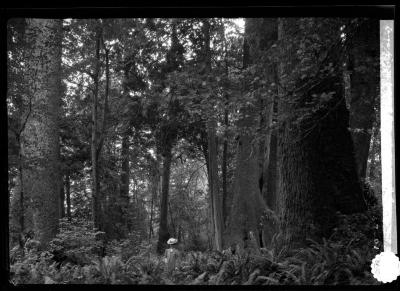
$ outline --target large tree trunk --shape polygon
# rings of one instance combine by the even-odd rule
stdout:
[[[289,248],[293,248],[303,245],[307,238],[318,239],[329,236],[336,222],[335,217],[336,210],[345,213],[352,213],[365,210],[365,205],[363,200],[354,160],[353,146],[348,128],[348,112],[345,105],[343,90],[339,65],[335,69],[335,75],[322,77],[322,81],[308,89],[302,77],[305,72],[300,70],[309,64],[308,74],[315,72],[315,66],[319,65],[318,60],[310,58],[308,63],[300,63],[304,58],[299,52],[301,45],[308,37],[312,36],[311,32],[315,27],[315,19],[302,19],[293,18],[279,20],[279,31],[283,54],[280,70],[280,82],[285,91],[281,90],[279,98],[279,130],[278,141],[279,189],[281,197],[281,228],[283,235],[283,244]],[[326,35],[339,37],[339,29],[334,26],[327,24],[314,33],[323,38],[325,47],[321,47],[321,54],[328,50],[333,43],[338,43],[336,39],[330,39]],[[310,100],[309,96],[319,96],[325,92],[335,92],[332,96],[326,100],[320,99]],[[342,62],[333,54],[328,56],[327,61],[337,65]],[[306,89],[297,90],[302,87]]]
[[[234,179],[234,189],[232,205],[230,216],[228,236],[228,240],[231,245],[237,243],[243,246],[249,237],[250,230],[259,238],[259,224],[262,213],[265,207],[265,204],[261,196],[259,185],[259,144],[253,142],[255,135],[251,132],[251,128],[256,128],[258,121],[258,108],[252,104],[242,107],[241,112],[242,117],[239,120],[237,125],[240,130],[240,134],[238,138],[238,142],[235,174]],[[243,48],[243,65],[245,69],[252,63],[251,58],[251,51],[253,38],[250,36],[259,22],[259,19],[246,19],[245,32],[245,38]],[[248,90],[248,86],[245,86],[245,90]]]
[[[62,20],[36,19],[27,19],[27,32],[28,42],[31,46],[32,54],[27,61],[28,68],[27,77],[27,86],[29,86],[30,94],[31,111],[21,138],[22,152],[25,159],[23,166],[23,191],[30,199],[33,212],[33,228],[36,239],[40,241],[43,248],[47,247],[50,240],[54,237],[58,230],[59,206],[61,180],[59,153],[59,132],[58,123],[61,101],[61,56]]]
[[[379,26],[379,19],[367,19],[358,28],[350,40],[349,66],[350,76],[350,98],[349,102],[350,118],[350,127],[354,144],[358,175],[360,179],[365,179],[368,156],[370,144],[372,128],[375,117],[374,111],[375,99],[379,98],[380,87],[379,60],[380,49]]]

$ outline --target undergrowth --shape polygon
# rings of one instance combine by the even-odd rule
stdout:
[[[15,284],[154,284],[229,285],[241,284],[246,285],[295,285],[308,284],[312,285],[331,284],[378,284],[371,274],[370,265],[374,256],[381,251],[381,240],[376,222],[370,218],[377,210],[371,209],[368,214],[345,216],[340,216],[341,222],[330,238],[319,242],[308,240],[307,246],[289,253],[284,247],[267,249],[262,249],[256,254],[243,249],[235,252],[199,251],[181,251],[176,269],[167,274],[165,256],[155,255],[155,242],[140,242],[134,233],[123,240],[109,242],[105,245],[102,233],[91,230],[90,226],[82,221],[62,222],[61,232],[50,244],[48,251],[39,251],[37,242],[33,240],[26,242],[24,255],[14,250],[10,272],[10,282]],[[275,236],[275,246],[278,240]]]

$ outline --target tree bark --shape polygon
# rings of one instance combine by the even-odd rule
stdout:
[[[121,168],[121,176],[120,174],[121,184],[120,195],[122,200],[125,202],[129,202],[129,173],[130,169],[129,164],[129,132],[125,130],[122,137],[121,154],[122,163]]]
[[[127,128],[123,132],[122,138],[121,155],[122,162],[121,173],[121,190],[120,192],[122,200],[128,198],[129,192],[129,141],[130,129],[128,125],[126,125]],[[123,90],[124,98],[128,98],[129,90],[127,85],[129,76],[130,65],[126,65],[125,68],[124,73]]]
[[[215,130],[216,124],[215,120],[210,120],[208,123],[208,137],[209,159],[210,170],[209,173],[209,186],[212,203],[213,222],[214,228],[215,240],[215,250],[221,251],[223,246],[222,243],[223,223],[222,208],[222,203],[219,191],[218,176],[217,154],[216,135]]]
[[[166,243],[169,238],[168,223],[168,198],[170,178],[170,171],[172,159],[172,150],[177,138],[177,134],[178,124],[176,116],[178,113],[178,107],[179,103],[177,99],[173,100],[175,88],[172,87],[170,92],[171,98],[168,104],[168,120],[164,121],[159,131],[160,134],[158,143],[159,143],[163,159],[162,182],[162,187],[160,211],[160,215],[159,236],[157,246],[157,251],[160,255],[163,253],[166,247]],[[171,47],[166,56],[167,62],[164,72],[168,73],[177,70],[181,61],[182,55],[181,45],[179,42],[177,30],[177,19],[172,19]]]
[[[33,212],[33,228],[35,235],[35,239],[39,240],[42,248],[47,248],[49,242],[58,231],[59,207],[61,180],[59,153],[59,133],[58,122],[61,100],[61,56],[62,20],[38,19],[28,19],[26,36],[31,47],[32,54],[27,61],[28,70],[27,75],[27,84],[29,88],[32,107],[21,137],[22,153],[24,159],[22,175],[23,185],[23,191],[30,199]]]
[[[222,210],[222,214],[224,225],[225,225],[228,213],[227,208],[227,198],[228,194],[227,183],[227,171],[228,165],[227,161],[228,151],[228,141],[227,139],[228,137],[225,131],[223,146],[222,161],[222,205],[223,209]],[[229,125],[228,120],[228,112],[225,108],[224,113],[224,124],[226,128]]]
[[[214,109],[211,109],[211,115],[207,122],[208,155],[208,176],[212,215],[214,238],[214,248],[219,251],[221,251],[223,246],[222,244],[223,222],[222,210],[223,210],[222,202],[219,189],[218,172],[218,163],[217,165],[218,158],[217,145],[216,128],[217,124],[214,116],[216,113]],[[210,23],[206,18],[203,22],[204,48],[203,46],[204,54],[205,76],[208,77],[211,72],[211,62],[210,39]]]
[[[312,31],[315,27],[315,19],[305,19],[292,18],[288,19],[279,19],[279,37],[282,44],[283,55],[280,70],[280,79],[281,87],[279,99],[279,127],[278,140],[279,190],[281,196],[281,228],[283,236],[283,244],[290,248],[295,248],[305,244],[308,237],[318,241],[323,237],[329,237],[332,230],[336,225],[335,212],[340,211],[347,214],[366,210],[357,175],[353,153],[353,146],[348,128],[348,112],[346,108],[343,93],[343,84],[340,77],[339,66],[334,68],[335,74],[321,77],[320,81],[309,88],[302,90],[297,89],[305,86],[300,69],[307,65],[311,68],[307,73],[315,72],[314,66],[318,66],[318,60],[310,58],[308,64],[300,63],[304,59],[299,53],[303,40],[311,36]],[[324,37],[323,42],[326,47],[322,47],[320,53],[327,52],[331,45],[338,42],[339,34],[339,28],[324,25],[314,34]],[[327,100],[318,99],[307,102],[309,96],[320,96],[325,92],[334,92],[333,96]],[[337,65],[341,63],[336,54],[327,55],[327,61]],[[330,39],[326,35],[334,36],[338,38]]]
[[[60,190],[60,206],[59,204],[60,210],[60,218],[64,218],[65,216],[65,205],[64,207],[65,200],[65,196],[64,185],[63,182]],[[61,177],[62,179],[64,178],[62,177]]]
[[[68,171],[65,178],[65,179],[66,199],[67,209],[66,215],[67,214],[68,221],[71,221],[71,202],[70,179],[70,175]]]
[[[159,235],[157,249],[158,253],[161,254],[163,253],[166,247],[166,243],[170,235],[168,229],[168,199],[169,189],[170,171],[172,156],[172,146],[167,144],[163,154],[162,180],[162,187],[160,207],[160,214]]]
[[[99,140],[98,135],[98,103],[99,105],[98,96],[99,89],[100,59],[100,44],[102,31],[101,30],[100,23],[96,28],[96,48],[95,57],[96,59],[94,76],[93,77],[94,85],[92,107],[92,125],[91,148],[92,176],[92,214],[93,226],[101,231],[103,227],[101,221],[101,194],[99,190],[100,183],[99,185],[98,153],[98,144]]]
[[[380,89],[380,71],[379,54],[380,54],[379,19],[367,19],[357,29],[350,41],[349,63],[350,79],[350,100],[349,104],[350,116],[350,127],[354,145],[357,170],[360,179],[365,179],[366,175],[366,170],[372,130],[373,123],[375,119],[374,109],[375,99],[379,99]]]
[[[152,236],[154,233],[153,224],[155,209],[157,207],[157,203],[156,202],[158,198],[159,186],[160,182],[159,165],[159,159],[158,155],[153,159],[152,157],[151,162],[150,174],[151,190],[151,204],[150,209],[149,230],[149,241],[151,240]]]
[[[254,134],[249,131],[257,125],[258,108],[252,104],[242,107],[241,112],[242,117],[239,120],[237,125],[240,131],[238,140],[236,166],[234,181],[234,191],[229,225],[228,238],[230,244],[238,243],[243,247],[251,231],[259,235],[259,229],[258,224],[265,204],[262,200],[259,185],[258,143],[253,143]],[[243,67],[246,68],[251,64],[250,43],[250,34],[258,20],[254,19],[246,19],[245,30],[245,38],[243,48]],[[247,91],[248,87],[246,83],[244,90]]]

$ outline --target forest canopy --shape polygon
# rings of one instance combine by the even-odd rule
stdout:
[[[7,71],[9,234],[11,273],[10,280],[14,283],[191,284],[375,284],[370,268],[371,259],[382,249],[382,208],[380,146],[379,20],[370,18],[148,18],[66,19],[12,18],[7,22]]]

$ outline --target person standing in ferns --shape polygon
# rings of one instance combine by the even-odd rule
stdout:
[[[170,248],[166,249],[165,253],[167,269],[167,272],[170,273],[175,269],[178,264],[178,259],[180,254],[179,250],[175,248],[176,244],[177,244],[178,240],[174,238],[170,238],[167,242],[170,246]]]

